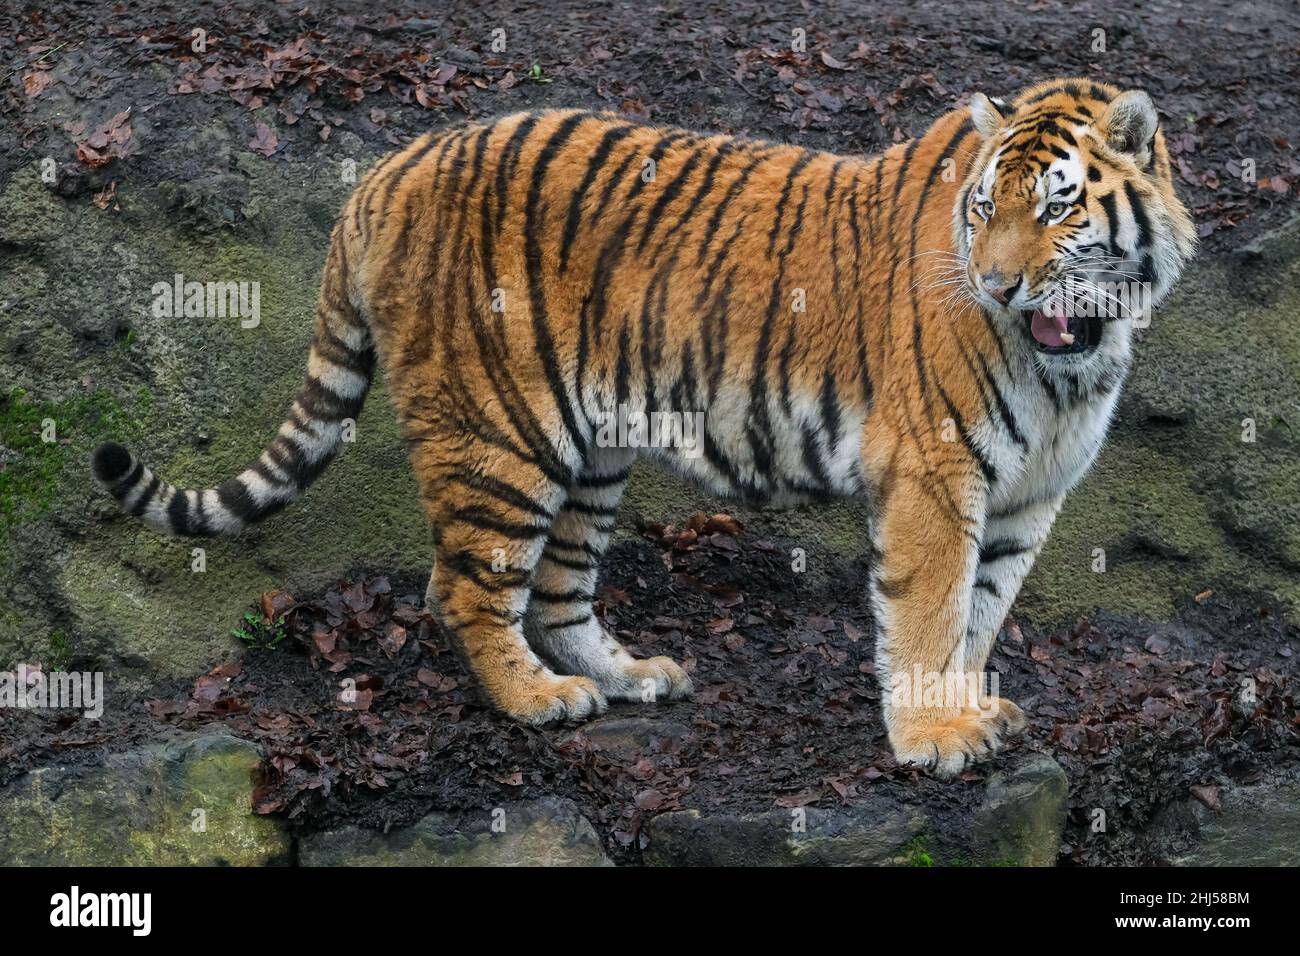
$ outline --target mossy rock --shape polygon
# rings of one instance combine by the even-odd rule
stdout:
[[[512,804],[475,813],[431,813],[411,827],[380,833],[352,827],[308,835],[300,843],[299,860],[303,866],[426,866],[449,867],[490,866],[610,866],[594,828],[570,800],[545,798],[531,802]]]
[[[215,733],[111,755],[100,768],[88,769],[51,766],[35,770],[0,790],[0,866],[190,866],[197,865],[259,866],[290,863],[292,842],[279,820],[252,814],[252,794],[261,757],[255,744]]]

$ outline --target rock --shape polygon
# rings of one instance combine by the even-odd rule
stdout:
[[[300,842],[299,863],[304,866],[610,866],[594,828],[569,799],[545,798],[474,813],[430,813],[412,827],[393,830],[385,834],[353,827],[305,836]]]
[[[1185,808],[1198,826],[1198,842],[1191,851],[1169,858],[1177,866],[1253,866],[1300,867],[1300,783],[1290,783],[1221,788],[1219,794],[1220,814],[1190,799]]]
[[[660,748],[681,741],[689,732],[689,728],[680,722],[650,718],[629,717],[625,718],[603,718],[584,725],[580,731],[597,750],[621,757],[635,757],[643,754],[659,752]]]
[[[655,816],[646,827],[649,843],[642,856],[649,865],[684,866],[895,865],[909,863],[908,846],[922,833],[927,819],[918,809],[903,807],[881,798],[843,809],[825,810],[814,808],[769,811],[751,814],[702,814],[697,810],[674,811]]]
[[[1030,866],[1053,866],[1056,862],[1067,810],[1068,780],[1062,768],[1050,756],[1036,755],[1016,767],[994,774],[989,780],[984,800],[973,821],[972,844],[978,861],[987,864]]]
[[[37,769],[0,790],[0,866],[118,866],[271,865],[291,862],[292,842],[280,821],[252,814],[252,791],[260,757],[256,744],[214,732],[108,756],[103,766],[87,770],[56,766]]]

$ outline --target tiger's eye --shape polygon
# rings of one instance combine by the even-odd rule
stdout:
[[[987,221],[994,214],[995,208],[994,203],[990,200],[983,200],[977,204],[977,210],[982,217]]]
[[[1064,215],[1068,207],[1066,203],[1060,202],[1051,202],[1047,208],[1047,213],[1049,218],[1054,219]]]

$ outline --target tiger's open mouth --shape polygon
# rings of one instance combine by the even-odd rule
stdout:
[[[1022,312],[1027,333],[1039,351],[1046,354],[1059,355],[1082,353],[1097,346],[1100,342],[1102,331],[1102,318],[1074,315],[1067,316],[1036,309]]]

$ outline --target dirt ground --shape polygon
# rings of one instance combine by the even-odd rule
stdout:
[[[422,608],[423,582],[363,576],[302,600],[272,591],[235,626],[251,649],[185,686],[161,687],[158,696],[107,714],[99,724],[27,713],[0,715],[0,781],[50,761],[95,761],[103,752],[150,740],[167,724],[191,729],[215,722],[263,744],[267,754],[265,781],[257,793],[257,812],[284,814],[300,833],[351,823],[383,830],[410,824],[432,809],[478,809],[555,793],[575,799],[597,827],[616,861],[638,862],[646,818],[664,810],[759,811],[780,807],[850,805],[870,788],[914,801],[941,796],[949,808],[977,803],[988,775],[1024,749],[1050,752],[1071,779],[1070,814],[1061,862],[1080,864],[1158,864],[1163,858],[1143,832],[1163,806],[1190,795],[1214,807],[1220,779],[1245,784],[1300,764],[1295,695],[1297,630],[1270,603],[1205,595],[1190,600],[1177,622],[1157,629],[1113,616],[1047,635],[1009,621],[992,661],[1003,694],[1024,705],[1031,728],[999,758],[946,785],[895,763],[886,742],[872,662],[872,627],[864,601],[866,565],[808,556],[832,570],[817,584],[790,572],[790,544],[753,535],[728,518],[698,514],[679,527],[654,525],[611,551],[597,609],[609,628],[638,655],[669,654],[689,668],[698,691],[690,702],[614,706],[614,716],[650,716],[681,728],[657,748],[628,757],[598,749],[575,727],[535,730],[504,722],[483,705],[444,628]],[[1088,827],[1093,807],[1108,808],[1108,837],[1097,840]],[[1242,681],[1251,682],[1255,701],[1243,704]]]
[[[428,129],[468,118],[539,106],[607,107],[660,123],[741,133],[866,154],[912,134],[976,89],[1000,96],[1053,74],[1085,74],[1148,89],[1161,109],[1183,192],[1210,256],[1238,248],[1294,210],[1300,167],[1291,138],[1300,127],[1300,13],[1292,3],[1150,3],[1121,11],[1109,3],[962,3],[857,4],[665,3],[524,4],[487,0],[436,13],[413,3],[379,15],[376,4],[227,3],[90,5],[64,2],[6,5],[0,19],[0,160],[0,187],[22,166],[54,156],[62,195],[109,203],[116,183],[185,179],[171,147],[215,118],[245,130],[250,151],[311,162],[322,143],[349,131],[373,154]],[[746,810],[850,804],[870,787],[924,794],[946,786],[956,803],[977,801],[993,762],[949,786],[893,764],[880,720],[863,562],[826,561],[830,573],[816,580],[789,573],[789,543],[722,521],[663,514],[676,527],[650,526],[614,549],[603,578],[601,614],[636,654],[669,654],[691,667],[698,693],[692,702],[655,705],[654,715],[684,728],[659,751],[628,762],[595,749],[576,729],[530,730],[498,720],[483,707],[441,627],[421,610],[424,580],[390,580],[371,568],[321,594],[268,594],[249,620],[227,622],[259,647],[191,683],[171,684],[94,725],[69,717],[0,712],[0,784],[42,762],[96,762],[105,752],[152,740],[164,724],[191,728],[216,721],[265,744],[269,760],[258,812],[282,814],[303,832],[349,822],[381,828],[408,824],[432,809],[483,807],[555,793],[577,800],[619,862],[638,861],[647,817],[675,807]],[[1141,832],[1165,804],[1191,795],[1213,807],[1217,780],[1247,782],[1300,761],[1293,685],[1300,632],[1270,600],[1247,594],[1189,596],[1177,622],[1154,629],[1115,614],[1045,634],[1009,622],[993,660],[1005,695],[1023,704],[1033,724],[1010,751],[1045,750],[1063,763],[1072,783],[1063,863],[1161,863]],[[1088,829],[1088,809],[1110,807],[1112,839],[1097,841]],[[340,705],[339,681],[355,680],[356,701]],[[793,31],[806,30],[806,52],[791,51]],[[205,53],[193,52],[194,29],[207,30]],[[1242,681],[1253,681],[1255,703],[1240,703]],[[493,51],[494,30],[505,30],[505,50]]]

